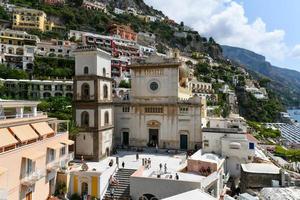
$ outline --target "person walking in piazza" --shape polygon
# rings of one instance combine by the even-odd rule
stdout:
[[[148,166],[150,169],[151,165],[151,159],[149,157],[148,162]]]
[[[160,171],[162,171],[162,163],[159,164]]]
[[[122,168],[126,167],[125,166],[124,160],[122,163]]]
[[[164,172],[166,175],[167,171],[167,164],[165,162],[164,167]]]
[[[136,157],[137,162],[139,159],[139,154],[137,152]]]

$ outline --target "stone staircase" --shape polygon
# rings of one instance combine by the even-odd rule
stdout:
[[[119,169],[116,173],[114,177],[118,181],[118,185],[109,186],[104,197],[104,200],[131,200],[130,193],[130,176],[137,170],[133,169]],[[110,192],[113,187],[114,189],[114,194],[113,198],[111,197]]]

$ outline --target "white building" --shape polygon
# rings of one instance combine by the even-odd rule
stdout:
[[[94,0],[84,0],[82,4],[82,7],[88,10],[94,10],[101,11],[105,13],[107,12],[106,5],[98,1]]]
[[[115,105],[115,140],[117,145],[130,146],[144,146],[154,147],[157,145],[161,148],[186,149],[193,149],[197,146],[201,145],[201,117],[203,114],[201,107],[205,100],[199,97],[180,99],[187,96],[181,93],[184,89],[179,86],[179,68],[182,63],[175,59],[170,59],[156,56],[152,56],[144,60],[138,60],[130,66],[131,70],[131,91],[129,100],[116,100]]]
[[[3,84],[6,89],[5,94],[8,97],[20,99],[46,99],[52,97],[58,96],[62,96],[72,98],[73,96],[73,81],[71,80],[32,80],[20,79],[22,80],[14,79],[1,79],[0,77],[0,83],[4,83]]]
[[[75,90],[74,107],[75,108],[74,115],[77,124],[81,130],[78,137],[76,139],[76,156],[78,157],[82,156],[86,159],[98,160],[102,157],[110,154],[112,148],[113,126],[114,122],[112,104],[112,90],[111,67],[111,56],[106,52],[93,47],[79,47],[74,51],[75,57],[75,71],[74,86]]]
[[[50,41],[42,41],[37,43],[37,49],[36,54],[40,56],[44,56],[63,57],[73,57],[73,51],[75,50],[76,46],[76,44],[69,41],[62,41],[53,39]]]
[[[114,13],[118,15],[124,14],[126,11],[118,8],[114,8]]]
[[[15,67],[23,69],[32,69],[33,67],[34,55],[36,49],[36,45],[39,41],[38,37],[34,35],[31,35],[23,31],[17,31],[8,29],[0,31],[1,55],[0,53],[1,63],[8,64]]]
[[[247,163],[252,162],[256,154],[256,140],[250,135],[245,133],[245,129],[243,123],[240,123],[239,120],[231,122],[231,120],[223,120],[211,119],[209,123],[211,128],[203,128],[202,132],[203,138],[203,152],[206,153],[212,153],[212,152],[227,158],[226,160],[225,169],[226,173],[229,173],[230,176],[237,177],[240,175],[240,165],[243,163]]]

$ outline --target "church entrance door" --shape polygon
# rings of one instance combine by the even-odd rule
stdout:
[[[155,146],[159,144],[159,130],[157,129],[149,129],[149,141],[148,146],[151,147],[157,147]]]
[[[186,135],[181,134],[180,137],[180,149],[182,149],[186,150],[188,146],[188,136]]]
[[[127,132],[123,132],[123,136],[122,145],[127,146],[129,146],[129,133]]]

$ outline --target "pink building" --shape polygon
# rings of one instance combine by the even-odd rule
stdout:
[[[37,111],[37,106],[38,102],[16,101],[5,101],[1,100],[0,103],[0,197],[9,200],[44,200],[54,193],[55,189],[57,171],[64,168],[67,165],[68,161],[73,159],[73,153],[69,152],[69,148],[74,142],[68,139],[68,122],[59,120],[52,118],[48,118],[46,114]],[[31,110],[27,114],[25,110]]]

